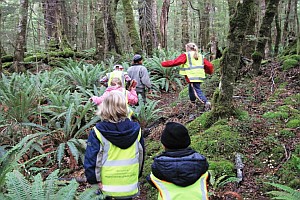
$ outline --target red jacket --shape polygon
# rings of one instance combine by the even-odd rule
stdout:
[[[182,54],[175,59],[174,60],[170,60],[161,62],[161,65],[164,67],[172,67],[181,65],[186,63],[187,61],[186,54],[184,53]],[[206,74],[210,74],[211,75],[214,71],[213,65],[208,60],[204,58],[204,69]],[[185,77],[187,82],[189,83],[189,80],[186,75]]]

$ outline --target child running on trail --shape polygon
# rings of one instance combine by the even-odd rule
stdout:
[[[195,103],[196,99],[200,100],[205,106],[205,110],[210,110],[211,104],[206,97],[202,91],[200,87],[201,83],[205,80],[205,74],[212,74],[214,70],[212,64],[207,60],[198,52],[198,48],[196,44],[192,43],[188,43],[186,46],[186,52],[182,54],[175,59],[162,62],[161,65],[164,67],[171,67],[180,65],[180,70],[179,74],[184,75],[186,80],[189,84],[189,95],[191,103]]]
[[[126,98],[129,105],[136,105],[138,101],[138,97],[135,89],[136,85],[136,81],[132,80],[132,82],[131,86],[128,90],[124,90],[126,89],[122,87],[122,83],[120,79],[116,77],[111,80],[111,86],[108,87],[105,91],[103,95],[99,97],[95,96],[91,97],[90,99],[94,104],[99,105],[103,102],[103,101],[112,91],[116,91],[116,90],[124,93]]]
[[[129,200],[139,194],[139,186],[138,179],[142,173],[144,159],[144,142],[139,123],[131,121],[128,117],[128,111],[124,93],[119,91],[113,91],[104,100],[100,106],[99,104],[97,114],[101,119],[89,133],[85,155],[84,164],[85,173],[88,183],[93,184],[98,184],[100,191],[106,196],[106,200],[116,199]]]

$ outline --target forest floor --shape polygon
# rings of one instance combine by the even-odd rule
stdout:
[[[278,170],[291,158],[291,152],[300,141],[300,132],[299,127],[292,130],[295,134],[295,137],[284,137],[280,138],[280,142],[284,150],[283,154],[279,156],[279,160],[275,160],[273,164],[267,166],[256,163],[255,157],[265,150],[267,152],[273,148],[273,143],[266,143],[265,140],[268,135],[273,135],[275,127],[270,124],[261,117],[266,111],[271,110],[283,105],[283,98],[300,93],[299,75],[300,77],[300,67],[296,68],[288,72],[283,72],[280,68],[279,63],[268,63],[263,69],[263,73],[259,76],[246,83],[240,80],[234,95],[234,101],[236,105],[246,110],[251,118],[255,119],[255,123],[251,123],[251,127],[248,127],[249,133],[243,134],[247,142],[242,145],[243,149],[238,151],[243,152],[245,163],[243,170],[243,181],[238,184],[234,183],[230,183],[214,192],[210,199],[238,199],[239,195],[245,199],[270,199],[270,197],[266,196],[264,187],[262,187],[262,183],[258,181],[268,175],[275,175]],[[177,101],[179,93],[175,92],[173,93],[162,93],[160,98],[159,107],[163,109],[162,116],[167,116],[162,118],[150,128],[150,130],[146,135],[146,150],[147,148],[147,141],[154,140],[159,141],[164,126],[167,121],[175,121],[184,124],[190,123],[195,117],[199,117],[203,112],[203,107],[200,103],[196,106],[192,106],[188,101],[179,102],[175,107],[170,107],[171,104]],[[269,100],[282,82],[285,82],[285,88],[269,106],[264,106],[263,103]],[[134,200],[146,200],[147,189],[142,184],[141,191],[141,195]],[[272,159],[272,153],[266,158],[266,162]],[[276,84],[274,81],[275,77],[279,78]],[[232,126],[236,126],[233,121]]]

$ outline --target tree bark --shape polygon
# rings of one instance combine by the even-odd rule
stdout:
[[[152,0],[139,0],[139,18],[140,36],[142,45],[142,49],[146,52],[147,55],[152,56],[153,52],[154,38],[155,33],[155,29],[153,25],[152,16]]]
[[[291,0],[289,0],[288,3],[286,12],[286,16],[283,28],[282,35],[282,44],[284,48],[286,45],[288,33],[289,17],[290,17],[291,5]]]
[[[78,8],[78,4],[77,0],[73,0],[71,3],[71,15],[69,21],[71,22],[69,28],[71,34],[70,39],[70,41],[74,49],[77,50],[77,45],[78,47],[77,40],[78,30],[79,20],[78,16],[79,16]]]
[[[264,56],[264,51],[266,43],[268,39],[269,33],[270,28],[271,30],[271,26],[272,22],[277,10],[279,2],[279,0],[270,0],[268,4],[264,18],[263,18],[261,26],[259,31],[258,40],[256,47],[256,51],[252,54],[253,63],[252,68],[253,66],[253,71],[254,75],[258,75],[259,73],[261,62]]]
[[[20,0],[19,15],[19,23],[17,31],[16,46],[15,45],[16,48],[14,54],[14,58],[13,67],[15,72],[23,72],[26,70],[23,63],[22,62],[24,61],[24,57],[26,46],[26,33],[27,29],[28,9],[28,0]]]
[[[159,44],[159,36],[158,21],[158,15],[157,4],[157,0],[153,0],[152,7],[152,20],[154,28],[154,34],[153,38],[154,42],[154,47],[157,48]]]
[[[192,3],[191,0],[189,0],[190,7],[195,11],[197,12],[199,24],[198,27],[199,31],[198,29],[197,43],[200,43],[200,48],[202,43],[201,41],[201,37],[202,33],[201,28],[201,13],[200,9],[195,8]]]
[[[182,49],[184,52],[185,48],[185,44],[189,43],[189,37],[188,20],[188,9],[187,0],[182,0],[181,3],[181,17],[182,33]]]
[[[108,51],[116,53],[122,55],[122,49],[121,42],[119,34],[117,27],[116,18],[117,8],[118,0],[106,0],[106,6],[105,4],[106,10],[105,20],[107,31],[107,39],[108,45],[107,43],[108,49]]]
[[[228,46],[224,53],[223,58],[221,61],[221,77],[219,87],[216,91],[214,95],[213,102],[213,108],[211,112],[208,117],[209,126],[210,125],[217,121],[220,118],[226,118],[231,116],[235,114],[234,106],[232,100],[234,83],[235,83],[243,45],[246,31],[249,23],[250,16],[252,12],[254,0],[244,0],[243,3],[238,3],[236,10],[230,19],[230,26],[229,33],[227,38],[228,42]]]
[[[1,59],[3,55],[2,50],[2,44],[1,39],[2,37],[0,37],[0,74],[1,74],[3,70],[2,67],[2,59]],[[1,30],[2,32],[2,6],[0,6],[0,33],[2,33]],[[1,36],[1,34],[0,35]]]
[[[295,0],[294,5],[294,20],[296,25],[295,28],[296,29],[295,32],[296,34],[294,35],[300,35],[300,27],[298,13],[297,8],[298,10],[298,2],[299,4],[298,0]]]
[[[277,7],[277,12],[275,16],[275,20],[276,34],[274,49],[274,56],[277,56],[278,55],[279,47],[281,36],[281,28],[279,20],[279,16],[278,16],[279,14],[278,9]]]
[[[104,2],[101,0],[97,2],[97,12],[95,16],[95,32],[96,48],[95,59],[99,62],[105,59],[105,39],[104,20]]]
[[[138,33],[135,25],[135,21],[133,13],[132,5],[131,4],[131,0],[122,0],[124,11],[126,24],[129,32],[130,42],[134,53],[138,53],[141,54],[142,52],[141,44],[140,41]]]
[[[162,7],[160,19],[160,28],[161,42],[160,40],[161,46],[162,48],[167,49],[167,29],[168,17],[170,4],[170,0],[164,0]]]
[[[205,0],[204,7],[203,5],[203,10],[201,18],[201,41],[201,46],[204,51],[208,51],[207,46],[209,43],[209,11],[210,7],[209,4],[209,0]]]
[[[251,58],[251,55],[254,53],[256,44],[256,28],[258,25],[256,24],[257,20],[256,21],[259,8],[259,4],[257,0],[255,0],[254,7],[250,16],[249,23],[250,24],[247,28],[246,35],[246,40],[243,46],[243,56],[248,57],[246,58]]]

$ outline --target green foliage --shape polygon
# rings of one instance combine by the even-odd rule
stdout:
[[[209,182],[213,189],[215,190],[219,189],[229,183],[236,182],[239,180],[237,177],[225,175],[219,176],[216,175],[218,174],[215,174],[213,170],[209,170],[210,175],[210,179]]]
[[[96,65],[95,67],[91,65],[84,64],[83,61],[79,62],[69,59],[66,65],[59,69],[58,74],[64,76],[68,81],[72,88],[74,89],[77,87],[80,89],[93,89],[93,85],[96,84],[100,77],[104,75],[105,73],[102,66],[100,65]]]
[[[199,134],[199,139],[195,138],[194,145],[195,150],[199,152],[201,152],[209,158],[219,158],[221,157],[226,159],[230,159],[234,156],[234,152],[239,151],[240,149],[241,140],[242,140],[236,130],[235,130],[231,127],[227,125],[215,125],[210,128],[206,130],[200,136]]]
[[[189,94],[188,87],[184,87],[183,89],[179,94],[179,99],[188,99],[189,98]]]
[[[40,173],[33,177],[33,181],[31,184],[19,171],[14,170],[14,171],[9,173],[6,177],[6,184],[8,193],[5,195],[6,199],[30,200],[36,199],[43,200],[59,199],[70,200],[75,200],[76,191],[79,185],[76,180],[72,180],[68,185],[61,186],[61,183],[58,182],[58,170],[56,170],[50,174],[44,182]]]
[[[38,54],[37,52],[37,54],[29,56],[24,58],[24,62],[35,62],[44,60],[48,57],[44,54]]]
[[[300,127],[300,119],[298,118],[295,118],[297,119],[293,119],[289,120],[287,124],[286,125],[287,128],[295,128]],[[300,115],[298,116],[299,118]]]
[[[200,129],[201,131],[207,122],[207,118],[208,112],[206,112],[204,113],[191,122],[186,126],[189,131],[189,134],[192,135],[196,135],[200,133]]]
[[[234,176],[235,174],[234,170],[235,168],[234,163],[231,162],[231,161],[223,159],[219,159],[221,160],[210,160],[209,163],[209,169],[214,172],[213,173],[215,177],[220,177],[225,175],[226,176]]]
[[[6,174],[10,172],[14,169],[18,169],[22,166],[26,166],[26,163],[28,164],[27,167],[30,166],[29,164],[37,160],[37,159],[41,159],[41,157],[34,157],[25,163],[21,164],[17,163],[21,158],[31,147],[34,142],[40,137],[42,137],[46,135],[45,133],[35,133],[37,134],[28,135],[25,137],[17,144],[12,148],[6,152],[3,156],[0,157],[0,167],[1,165],[0,172],[0,186],[1,190],[4,189],[5,178]],[[42,157],[44,156],[46,155],[42,155]]]
[[[151,75],[155,81],[159,83],[159,88],[168,92],[170,88],[174,91],[175,91],[179,88],[180,90],[182,87],[181,78],[179,74],[179,69],[174,67],[168,68],[163,67],[161,66],[161,62],[164,61],[160,58],[155,56],[153,58],[145,60],[144,65],[151,69]]]
[[[145,127],[150,123],[159,118],[159,112],[163,109],[157,108],[157,103],[158,105],[159,101],[155,101],[153,100],[147,99],[147,103],[145,105],[144,103],[141,96],[139,94],[139,106],[133,108],[133,110],[141,125],[141,127]]]
[[[266,193],[276,197],[271,198],[273,199],[288,200],[299,200],[300,198],[300,191],[298,191],[294,189],[284,185],[280,184],[273,183],[267,182],[265,183],[272,186],[273,186],[280,190],[284,190],[282,191],[271,191]]]
[[[3,106],[9,109],[4,115],[8,120],[15,120],[18,122],[28,122],[30,116],[34,114],[37,110],[40,99],[38,89],[34,86],[35,84],[29,75],[24,74],[20,75],[15,73],[10,77],[8,77],[2,74],[2,78],[0,81],[0,101]]]
[[[288,70],[295,67],[295,66],[299,65],[299,61],[298,61],[294,59],[288,59],[284,61],[283,64],[283,70]]]
[[[271,119],[277,119],[275,118],[280,119],[288,119],[289,115],[288,113],[284,112],[277,111],[275,112],[269,112],[271,111],[264,113],[263,116],[264,118]]]

